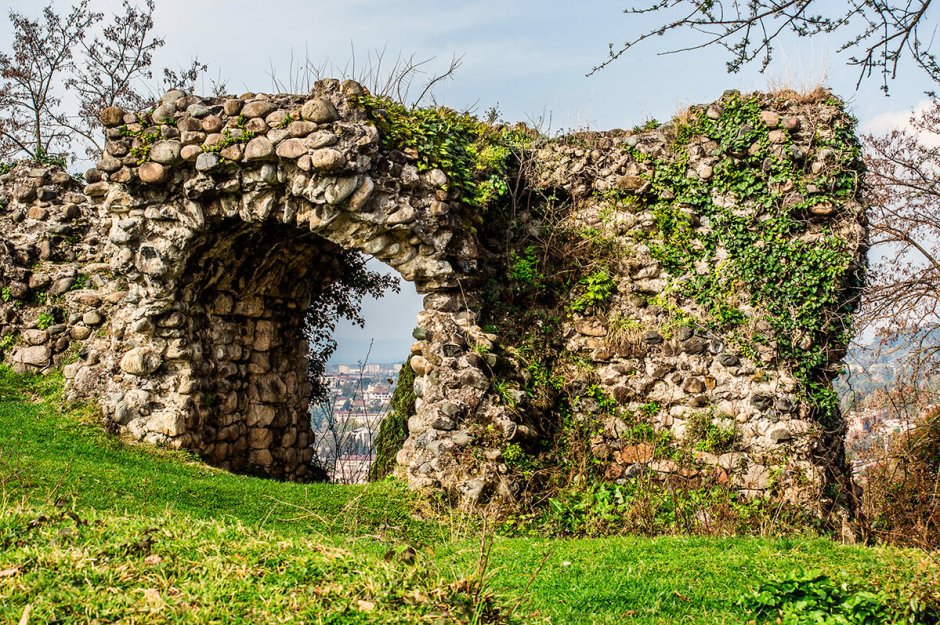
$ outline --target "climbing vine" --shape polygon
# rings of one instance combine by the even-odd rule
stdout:
[[[239,134],[232,133],[228,130],[224,130],[222,134],[222,138],[218,141],[212,144],[203,144],[201,150],[206,153],[220,153],[227,147],[234,145],[248,142],[256,136],[256,133],[244,129],[239,127],[240,131]]]
[[[745,353],[754,353],[758,346],[772,346],[802,384],[817,409],[817,418],[827,425],[835,417],[836,399],[822,371],[831,360],[827,351],[831,338],[843,339],[848,331],[851,302],[844,301],[843,284],[855,261],[850,243],[824,226],[811,228],[814,214],[831,214],[858,192],[859,150],[851,118],[835,120],[831,137],[815,139],[816,147],[827,149],[832,166],[815,173],[807,172],[802,150],[794,145],[787,130],[778,130],[773,144],[757,98],[730,96],[718,116],[700,110],[678,128],[671,158],[656,159],[649,175],[654,227],[640,236],[671,277],[669,288],[674,297],[691,298],[705,310],[709,328],[730,337]],[[688,144],[697,135],[716,143],[718,158],[709,176],[689,175]],[[706,223],[704,229],[693,224],[693,215]],[[650,160],[649,156],[634,150],[637,160]]]
[[[447,175],[450,190],[455,193],[463,204],[474,211],[475,221],[480,224],[486,211],[506,196],[509,190],[508,175],[513,154],[532,142],[532,137],[524,127],[495,125],[488,124],[467,113],[460,113],[446,107],[411,108],[386,97],[366,95],[356,97],[354,103],[363,108],[378,128],[383,148],[400,150],[413,159],[420,172],[438,168]]]
[[[137,165],[142,164],[150,159],[150,150],[153,144],[160,138],[160,134],[158,130],[148,130],[143,128],[137,129],[133,129],[127,125],[123,125],[118,128],[121,135],[135,140],[135,144],[130,150],[130,154],[137,159]]]

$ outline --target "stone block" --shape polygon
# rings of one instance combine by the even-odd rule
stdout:
[[[274,406],[270,405],[255,403],[250,403],[248,409],[246,416],[246,422],[249,427],[267,427],[274,421],[276,414],[276,410]]]
[[[47,345],[35,345],[33,346],[19,348],[14,351],[12,358],[13,362],[36,367],[45,367],[49,365],[52,354],[50,347]]]
[[[323,98],[313,98],[304,103],[301,109],[301,117],[305,120],[318,124],[331,122],[338,119],[338,113],[335,106],[330,100]]]
[[[252,450],[265,449],[270,448],[273,442],[273,434],[271,430],[266,428],[251,428],[249,431],[249,445]]]
[[[161,365],[162,361],[159,355],[147,348],[134,348],[125,353],[120,360],[120,367],[126,373],[136,376],[146,376],[151,374],[157,370]]]
[[[245,159],[251,161],[269,159],[274,153],[274,146],[268,138],[264,137],[254,137],[247,145],[245,149]]]

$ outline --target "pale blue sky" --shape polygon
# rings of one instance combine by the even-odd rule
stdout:
[[[587,0],[577,3],[548,0],[474,0],[454,3],[437,0],[268,0],[157,0],[156,30],[167,42],[156,56],[156,66],[185,64],[194,55],[209,64],[212,77],[219,73],[234,92],[272,90],[271,66],[286,80],[291,58],[331,59],[339,68],[346,64],[353,47],[359,57],[384,47],[387,60],[401,54],[436,58],[435,67],[445,66],[452,55],[463,55],[463,65],[454,78],[436,91],[440,102],[459,109],[471,107],[481,113],[496,104],[507,121],[551,119],[550,131],[589,127],[598,129],[630,127],[651,117],[667,119],[684,106],[715,100],[724,89],[757,90],[775,86],[812,87],[821,82],[848,100],[863,126],[902,120],[930,86],[915,68],[903,65],[889,97],[882,96],[875,79],[855,90],[857,75],[836,52],[842,39],[780,40],[775,61],[763,76],[755,65],[734,76],[725,73],[725,56],[718,49],[673,55],[656,55],[661,50],[691,42],[659,37],[591,78],[584,75],[607,55],[607,46],[638,34],[648,22],[622,12],[630,0]],[[354,361],[363,357],[370,337],[376,337],[372,361],[400,360],[407,354],[414,317],[420,305],[410,285],[403,285],[403,295],[366,303],[367,328],[365,334],[344,326],[338,330],[339,359]],[[36,14],[43,5],[35,0],[7,0],[1,5],[28,14]],[[93,0],[94,7],[106,11],[120,6],[120,0]],[[5,23],[0,30],[0,49],[9,49],[10,29]],[[56,0],[53,5],[65,8],[69,3]]]

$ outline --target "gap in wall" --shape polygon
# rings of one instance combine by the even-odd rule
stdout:
[[[416,317],[422,306],[422,300],[412,283],[399,279],[399,292],[387,291],[382,298],[363,298],[361,313],[364,323],[363,328],[346,319],[339,321],[333,335],[337,347],[327,364],[325,376],[329,389],[325,400],[311,405],[311,418],[315,436],[315,452],[332,483],[357,483],[365,481],[374,455],[375,443],[381,422],[388,412],[400,369],[409,354]],[[366,265],[369,270],[396,276],[395,270],[372,258]]]

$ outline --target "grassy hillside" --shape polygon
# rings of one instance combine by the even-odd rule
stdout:
[[[400,484],[389,480],[367,486],[297,485],[231,475],[211,468],[180,452],[127,445],[101,432],[90,409],[61,410],[55,379],[23,379],[2,370],[0,382],[0,622],[257,623],[417,623],[480,622],[627,623],[774,623],[781,607],[789,614],[784,622],[879,623],[892,616],[888,611],[924,594],[926,584],[937,582],[936,564],[915,551],[844,546],[825,540],[706,539],[685,537],[576,539],[490,537],[481,553],[481,538],[461,520],[420,520],[416,502]],[[850,620],[808,620],[835,611]],[[763,592],[741,603],[757,587]]]

